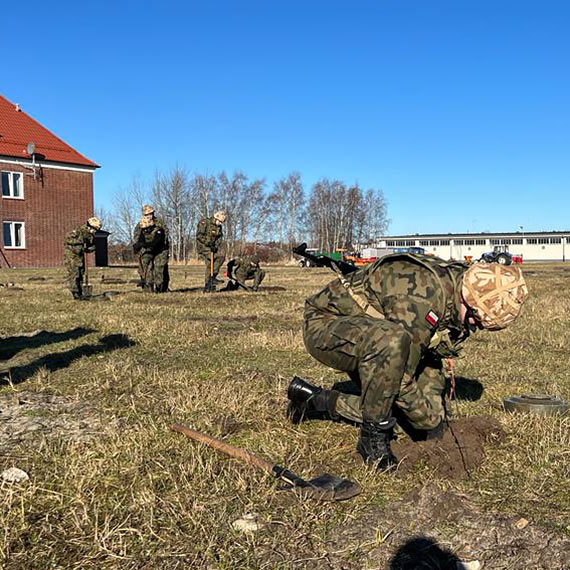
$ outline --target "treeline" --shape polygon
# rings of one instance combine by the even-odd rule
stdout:
[[[195,229],[200,218],[212,216],[216,210],[225,210],[227,214],[224,232],[228,256],[239,254],[247,243],[270,243],[288,253],[295,244],[305,240],[322,251],[333,251],[339,248],[351,249],[355,245],[375,240],[385,232],[388,223],[385,199],[380,189],[361,189],[358,184],[349,185],[337,180],[321,179],[306,193],[299,173],[294,172],[275,182],[269,189],[265,179],[249,179],[243,172],[236,172],[230,177],[224,171],[216,175],[190,174],[184,168],[176,167],[165,173],[157,172],[149,185],[134,176],[129,185],[117,191],[111,211],[99,211],[107,230],[111,232],[110,241],[115,250],[131,246],[133,228],[140,219],[142,204],[151,203],[169,227],[172,255],[174,261],[185,261],[195,256]]]

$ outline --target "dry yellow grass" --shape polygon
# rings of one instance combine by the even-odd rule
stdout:
[[[59,333],[81,328],[75,338],[56,337],[45,343],[26,343],[8,360],[0,360],[0,370],[9,371],[0,394],[37,392],[53,394],[92,405],[88,414],[97,414],[103,421],[87,442],[43,433],[3,447],[0,468],[16,465],[30,473],[30,483],[13,486],[0,483],[0,559],[5,569],[208,568],[357,568],[363,553],[390,548],[383,531],[373,540],[331,553],[330,538],[337,530],[357,523],[359,516],[373,505],[381,506],[434,479],[426,469],[400,479],[366,470],[354,450],[357,434],[355,427],[316,421],[293,427],[284,420],[286,384],[295,372],[328,385],[342,378],[311,359],[304,351],[300,331],[303,299],[333,277],[324,269],[271,268],[265,286],[285,286],[285,291],[268,291],[253,295],[240,292],[207,296],[195,291],[156,296],[141,294],[133,284],[101,285],[99,276],[133,279],[135,269],[95,269],[90,273],[96,294],[111,289],[122,293],[107,301],[74,303],[62,285],[63,271],[0,270],[0,282],[15,282],[25,290],[0,289],[2,312],[0,334],[5,337],[39,329]],[[464,416],[491,414],[500,420],[508,436],[505,442],[489,448],[487,461],[470,480],[455,485],[459,492],[471,495],[486,511],[522,515],[552,532],[570,533],[570,453],[569,420],[504,414],[500,406],[503,397],[524,392],[549,392],[570,401],[568,334],[570,327],[570,274],[564,266],[528,266],[531,296],[523,316],[510,331],[479,334],[469,342],[458,365],[458,376],[479,380],[485,388],[480,399],[457,401],[457,413]],[[314,504],[275,491],[276,484],[263,475],[168,430],[177,421],[227,439],[308,477],[324,470],[356,480],[365,488],[362,496],[343,504]],[[201,267],[175,267],[171,289],[191,289],[201,286]],[[254,534],[237,533],[230,524],[245,513],[257,513],[269,526]],[[46,281],[27,281],[42,274]]]

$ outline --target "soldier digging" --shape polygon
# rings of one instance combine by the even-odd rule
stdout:
[[[142,211],[142,218],[136,225],[133,236],[133,250],[139,257],[139,272],[143,291],[161,293],[168,291],[169,281],[168,261],[169,257],[169,245],[168,230],[163,221],[155,216],[155,209],[149,205],[144,205]]]
[[[346,372],[359,388],[360,395],[348,394],[315,386],[295,376],[288,387],[288,416],[294,424],[315,413],[324,419],[339,420],[343,418],[361,424],[357,450],[365,461],[381,471],[390,469],[399,463],[389,448],[397,413],[416,430],[426,430],[427,439],[441,437],[444,427],[443,393],[445,388],[442,359],[456,357],[462,344],[476,329],[499,330],[508,326],[515,320],[528,293],[522,272],[519,267],[477,263],[471,266],[424,255],[400,254],[385,257],[361,269],[333,281],[320,292],[305,301],[303,333],[305,345],[309,353],[320,362],[334,369]]]
[[[83,300],[83,279],[85,272],[85,254],[95,251],[95,232],[102,228],[102,222],[96,217],[91,217],[85,223],[68,233],[64,241],[64,262],[67,272],[67,281],[74,300]]]
[[[226,290],[235,290],[241,287],[248,291],[258,291],[259,287],[265,276],[265,271],[260,268],[260,260],[259,255],[255,254],[250,256],[243,256],[230,260],[227,265],[227,276],[230,281],[227,286]],[[250,288],[246,283],[247,280],[253,280],[253,284]]]
[[[212,217],[204,218],[199,221],[196,234],[197,252],[204,261],[205,267],[205,281],[204,292],[215,292],[216,285],[221,282],[216,278],[225,259],[225,255],[223,251],[222,244],[223,235],[222,226],[226,219],[226,213],[222,211],[218,211]]]

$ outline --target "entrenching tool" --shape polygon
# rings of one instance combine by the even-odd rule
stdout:
[[[85,281],[82,287],[82,297],[86,298],[90,298],[92,295],[92,286],[89,285],[88,276],[88,264],[87,255],[84,251],[84,265],[85,271],[84,275],[85,277]]]
[[[212,250],[210,253],[210,275],[209,282],[207,286],[207,290],[211,292],[215,291],[214,274],[214,254]]]
[[[276,478],[285,482],[286,486],[281,490],[288,490],[293,489],[298,490],[300,496],[325,501],[337,501],[349,499],[359,494],[362,490],[359,484],[330,474],[324,474],[311,480],[306,481],[285,468],[271,463],[257,456],[246,450],[238,448],[211,436],[197,431],[180,424],[171,425],[171,430],[181,433],[189,438],[219,450],[249,465],[255,466]]]

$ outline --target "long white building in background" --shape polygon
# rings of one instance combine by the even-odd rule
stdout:
[[[536,232],[493,233],[438,234],[425,234],[386,236],[379,239],[373,246],[378,248],[393,247],[409,247],[414,246],[424,248],[427,253],[436,255],[444,259],[450,259],[463,260],[467,255],[477,260],[484,252],[492,251],[496,245],[505,245],[512,255],[522,255],[524,261],[567,261],[570,254],[570,230],[566,231]]]

